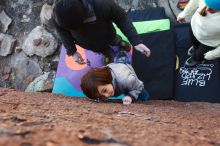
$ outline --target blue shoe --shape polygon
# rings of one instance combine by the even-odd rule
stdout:
[[[114,59],[114,63],[121,63],[126,64],[130,64],[130,60],[126,52],[127,51],[119,51],[115,54]]]

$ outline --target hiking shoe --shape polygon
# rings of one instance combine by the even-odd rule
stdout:
[[[115,54],[114,59],[114,63],[121,63],[126,64],[130,64],[130,60],[128,55],[127,55],[126,51],[119,51]]]
[[[198,64],[200,62],[195,60],[194,60],[192,56],[188,58],[185,62],[185,66],[192,67]]]
[[[192,56],[194,52],[194,50],[195,50],[193,46],[191,46],[188,50],[187,54],[188,56]]]

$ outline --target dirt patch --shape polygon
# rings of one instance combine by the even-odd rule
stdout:
[[[66,97],[61,95],[57,95],[46,93],[30,93],[20,92],[13,90],[0,88],[0,145],[3,146],[86,146],[90,145],[107,146],[170,146],[220,146],[220,104],[202,103],[196,102],[192,103],[188,103],[172,101],[150,101],[142,103],[136,103],[129,106],[124,106],[119,103],[97,103],[84,99]]]

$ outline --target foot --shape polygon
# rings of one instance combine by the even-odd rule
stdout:
[[[186,60],[185,65],[189,67],[192,67],[198,64],[200,62],[195,60],[194,60],[192,56],[190,57]]]
[[[192,45],[188,50],[187,54],[188,56],[192,56],[194,52],[194,47]]]
[[[114,63],[119,63],[130,64],[130,60],[126,52],[127,51],[120,51],[116,53],[114,57]]]
[[[206,54],[205,52],[204,58],[207,60],[214,60],[218,58],[220,58],[220,48],[218,48],[207,52]]]

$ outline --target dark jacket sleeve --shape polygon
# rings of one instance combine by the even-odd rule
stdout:
[[[133,46],[137,45],[142,42],[139,37],[136,30],[133,25],[131,20],[127,15],[125,11],[112,0],[102,0],[102,4],[103,4],[102,8],[103,8],[102,10],[104,14],[104,16],[110,20],[112,20],[118,27],[128,39]]]
[[[72,56],[77,50],[75,44],[75,39],[72,37],[71,32],[59,26],[58,25],[55,21],[53,21],[54,25],[59,36],[67,51],[67,55]]]

